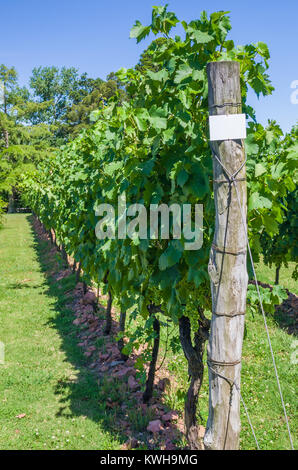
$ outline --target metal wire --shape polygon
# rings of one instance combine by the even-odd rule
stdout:
[[[234,185],[241,216],[242,221],[244,229],[247,246],[252,267],[256,287],[260,305],[265,327],[268,342],[273,364],[277,383],[279,392],[284,414],[292,450],[294,450],[293,442],[290,429],[288,418],[284,402],[280,383],[276,364],[271,342],[270,336],[267,324],[266,317],[263,306],[262,298],[260,292],[253,259],[250,246],[246,224],[245,215],[244,215],[236,180],[235,179],[236,176],[241,170],[244,166],[246,162],[247,158],[243,161],[239,168],[235,173],[231,174],[223,164],[217,156],[214,150],[211,145],[211,149],[214,156],[223,169],[230,183]]]
[[[231,392],[234,385],[238,393],[246,414],[248,422],[250,427],[258,450],[260,450],[260,449],[251,420],[245,403],[240,391],[240,388],[236,382],[220,373],[219,373],[212,368],[208,362],[209,368],[215,375],[216,375],[227,381],[231,387]]]

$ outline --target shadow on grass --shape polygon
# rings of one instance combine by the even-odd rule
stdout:
[[[32,286],[31,284],[23,282],[16,282],[18,283],[14,283],[8,284],[8,289],[22,289],[26,288],[33,289],[38,289],[42,286],[40,284],[36,285],[36,284]]]
[[[274,318],[279,327],[285,330],[289,334],[294,336],[298,336],[298,299],[293,296],[290,292],[288,298],[282,302],[282,304],[277,307],[274,314]]]
[[[35,230],[34,219],[32,215],[28,215],[27,218],[31,227],[32,236],[34,240],[33,247],[36,251],[39,263],[45,276],[47,289],[44,294],[54,299],[54,307],[56,315],[47,322],[57,330],[61,338],[61,349],[65,352],[67,361],[75,368],[75,372],[64,380],[60,380],[57,384],[55,392],[60,397],[60,408],[57,415],[72,418],[76,416],[82,416],[101,424],[102,428],[114,435],[114,438],[123,443],[128,438],[120,433],[115,419],[116,411],[107,409],[105,400],[100,399],[101,385],[99,381],[99,376],[88,368],[90,361],[83,354],[82,350],[78,345],[78,327],[73,325],[74,313],[69,306],[74,298],[68,296],[76,284],[75,275],[71,274],[57,281],[55,277],[55,272],[66,268],[65,263],[59,256],[52,256],[50,252],[52,247],[49,241],[44,237],[39,237]],[[18,284],[15,288],[26,287]]]
[[[288,289],[284,288],[286,291],[288,296],[281,304],[276,306],[274,312],[273,317],[278,327],[286,331],[290,335],[298,336],[298,298],[296,294],[291,293]],[[259,286],[263,288],[272,290],[273,286],[269,284],[258,281]],[[255,281],[252,280],[248,283],[255,285]]]

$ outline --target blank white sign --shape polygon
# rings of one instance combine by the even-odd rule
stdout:
[[[210,141],[214,141],[223,140],[242,139],[246,139],[246,118],[245,114],[232,114],[228,115],[219,115],[209,116]]]

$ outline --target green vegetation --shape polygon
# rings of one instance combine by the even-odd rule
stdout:
[[[109,74],[106,81],[99,78],[94,79],[87,76],[87,72],[79,75],[78,70],[73,67],[69,68],[63,67],[60,69],[53,66],[51,67],[38,67],[33,69],[30,81],[30,88],[32,89],[34,100],[42,104],[44,108],[32,116],[34,123],[43,123],[51,126],[52,130],[52,139],[56,147],[58,147],[73,138],[82,130],[90,126],[90,113],[94,110],[104,106],[105,103],[119,91],[121,97],[125,95],[120,89],[120,83],[113,73]]]
[[[29,173],[34,169],[38,162],[45,158],[48,158],[51,152],[51,147],[49,138],[51,135],[50,129],[43,123],[33,125],[31,121],[34,114],[40,112],[44,109],[45,104],[34,102],[30,100],[29,93],[26,88],[20,88],[17,83],[17,74],[14,68],[7,68],[2,64],[0,67],[0,81],[3,85],[3,96],[1,96],[0,109],[0,212],[3,205],[8,206],[8,212],[14,212],[16,203],[17,193],[17,185],[24,173]]]
[[[183,328],[190,328],[189,340],[199,334],[207,340],[208,313],[211,309],[211,301],[208,262],[214,227],[214,209],[212,175],[212,158],[208,138],[208,88],[206,68],[209,61],[235,60],[240,64],[242,107],[249,120],[248,138],[246,142],[248,189],[248,224],[250,243],[255,256],[260,255],[262,237],[278,236],[279,227],[286,219],[288,194],[294,191],[297,175],[294,170],[296,152],[292,142],[280,153],[281,130],[271,121],[266,128],[256,123],[254,111],[247,102],[248,87],[252,88],[258,96],[271,94],[273,88],[267,73],[270,56],[267,45],[262,42],[239,47],[226,38],[232,26],[226,12],[217,12],[208,16],[204,11],[198,20],[188,23],[181,21],[185,36],[173,36],[173,30],[180,20],[165,7],[153,7],[151,24],[145,27],[137,21],[130,34],[139,42],[151,32],[158,37],[147,49],[134,69],[121,69],[116,75],[126,90],[126,100],[122,101],[115,94],[103,108],[92,112],[93,126],[83,130],[77,138],[64,147],[52,158],[41,165],[38,172],[24,181],[23,188],[26,202],[36,213],[47,230],[54,229],[58,243],[82,266],[86,281],[104,282],[106,292],[119,302],[121,311],[129,313],[129,319],[142,318],[123,351],[128,354],[136,344],[143,342],[155,345],[151,363],[153,375],[158,348],[159,326],[169,320],[180,327],[180,339],[184,337]],[[133,238],[111,237],[114,227],[98,223],[103,213],[95,215],[95,209],[102,203],[118,208],[118,197],[125,192],[125,204],[158,204],[176,205],[183,209],[183,203],[204,205],[204,223],[203,246],[193,251],[186,250],[186,238],[174,238],[174,216],[170,222],[170,238],[150,239],[149,228],[137,221],[140,233]],[[276,289],[273,296],[267,295],[271,310],[285,295]],[[120,225],[121,213],[116,213],[116,227]],[[147,361],[151,351],[147,352],[142,361]],[[96,238],[95,227],[102,236]],[[107,333],[110,319],[107,314]]]
[[[293,274],[297,265],[293,262],[289,262],[287,267],[283,266],[281,267],[280,272],[279,284],[283,287],[288,289],[289,291],[298,295],[298,289],[297,280],[293,279]],[[270,268],[269,266],[264,264],[263,260],[259,260],[261,261],[256,265],[256,270],[258,278],[261,282],[271,284],[269,285],[274,285],[275,279],[275,272],[274,268]]]
[[[275,137],[263,150],[262,158],[268,161],[276,161],[275,165],[271,167],[271,174],[278,174],[283,176],[283,184],[286,189],[283,199],[286,207],[286,212],[280,217],[276,213],[276,220],[270,222],[278,226],[278,233],[275,232],[274,227],[266,233],[262,232],[260,237],[261,251],[265,264],[269,266],[275,266],[276,271],[274,280],[275,284],[279,284],[280,270],[283,266],[287,267],[288,263],[292,261],[296,263],[296,267],[291,276],[297,280],[298,274],[297,270],[298,266],[298,218],[297,214],[298,200],[297,179],[298,125],[293,126],[290,132],[284,137],[279,127],[274,122],[270,122],[269,130]],[[258,163],[258,172],[264,171],[263,165]],[[285,168],[284,159],[285,155],[288,162],[288,169]],[[289,181],[288,177],[288,173],[292,175]]]
[[[119,92],[119,99],[125,95],[118,79],[111,73],[106,81],[89,78],[86,73],[80,76],[75,68],[39,67],[33,69],[29,88],[19,86],[17,72],[14,67],[8,67],[1,63],[0,70],[1,93],[0,102],[0,215],[3,206],[10,212],[14,212],[16,208],[20,194],[18,184],[21,178],[25,173],[29,174],[44,160],[48,160],[53,152],[84,129],[90,126],[90,112],[104,106],[107,100]]]
[[[45,242],[37,242],[26,215],[10,215],[5,218],[5,226],[0,233],[0,304],[1,341],[5,343],[5,364],[0,366],[0,449],[114,449],[120,447],[120,440],[117,436],[118,430],[112,429],[112,421],[99,401],[99,387],[96,379],[85,366],[85,359],[81,350],[77,345],[76,328],[72,325],[73,315],[66,305],[68,300],[65,293],[75,285],[74,276],[56,282],[50,275],[55,267],[49,255],[49,245]],[[17,418],[23,414],[27,415],[22,418]]]
[[[241,392],[246,405],[261,449],[289,449],[289,439],[281,405],[262,317],[260,313],[254,315],[248,310],[246,318],[246,333],[243,348],[243,357],[241,377]],[[268,319],[269,330],[272,340],[272,344],[274,351],[290,424],[296,449],[298,442],[297,428],[298,420],[298,410],[295,394],[297,379],[297,371],[295,367],[290,361],[295,345],[294,337],[283,331],[271,315]],[[188,380],[187,367],[186,361],[180,349],[175,355],[170,350],[167,355],[166,365],[173,377],[172,385],[164,398],[165,402],[172,408],[183,411]],[[257,448],[250,429],[244,409],[241,404],[241,449],[249,450]],[[207,365],[199,399],[199,422],[205,426],[208,415],[208,376]],[[161,352],[159,356],[163,356],[166,338],[165,331],[163,331]]]
[[[285,137],[276,122],[270,120],[265,128],[257,123],[255,113],[247,101],[249,87],[259,96],[272,94],[273,89],[268,74],[270,52],[264,42],[239,46],[227,38],[232,26],[227,12],[202,13],[200,18],[188,23],[181,21],[165,7],[153,7],[151,24],[143,25],[137,20],[130,34],[139,42],[152,33],[156,38],[144,52],[135,68],[119,70],[105,81],[92,79],[73,68],[39,67],[34,69],[30,82],[32,93],[18,87],[15,69],[0,66],[4,83],[4,101],[0,114],[0,195],[8,204],[9,213],[13,211],[14,201],[21,190],[23,202],[31,208],[64,254],[73,257],[83,271],[83,281],[101,284],[108,295],[105,332],[110,333],[112,299],[121,309],[121,332],[117,340],[126,335],[129,340],[121,352],[128,356],[137,345],[150,344],[137,364],[146,389],[143,402],[150,401],[158,353],[160,329],[163,350],[167,323],[172,325],[169,367],[177,377],[179,390],[170,390],[165,399],[173,406],[182,407],[188,382],[186,372],[200,385],[203,371],[201,363],[209,333],[211,299],[208,263],[214,231],[214,213],[212,158],[208,133],[208,85],[206,67],[209,62],[231,60],[239,62],[242,105],[248,121],[248,136],[246,140],[248,201],[247,214],[250,245],[262,281],[282,282],[290,271],[296,279],[297,243],[295,208],[297,204],[297,126]],[[246,326],[244,378],[251,397],[253,387],[256,401],[252,413],[257,422],[267,414],[270,405],[270,439],[260,438],[266,448],[276,443],[280,414],[265,352],[265,337],[259,315],[255,288],[250,284],[248,291],[250,310]],[[288,296],[281,287],[275,286],[273,290],[263,289],[264,303],[280,365],[290,412],[294,368],[289,369],[290,337],[277,326],[273,308]],[[140,221],[140,209],[130,212],[128,219],[139,231],[134,237],[114,236],[114,231],[123,229],[124,216],[119,208],[119,195],[125,208],[134,204],[148,208],[149,204],[175,206],[170,218],[169,234],[153,238],[148,225]],[[175,219],[185,215],[185,203],[204,206],[203,243],[201,249],[189,250],[186,230],[180,238],[175,236]],[[202,422],[206,422],[206,382],[201,393]],[[106,212],[98,209],[101,204],[110,204],[110,221],[100,219]],[[244,425],[243,447],[253,447],[247,430]],[[96,411],[99,422],[103,422],[106,411],[105,404]],[[263,406],[261,391],[268,384],[268,398]],[[184,31],[182,37],[173,34],[179,22]],[[195,422],[195,403],[191,410],[192,416],[186,423]],[[131,409],[131,417],[136,430],[144,425],[136,422]],[[60,327],[71,315],[64,310]],[[194,228],[196,218],[193,210],[190,225]],[[148,362],[150,366],[147,377],[143,365]],[[277,271],[272,280],[272,265]],[[103,384],[103,402],[107,384]],[[281,439],[280,446],[285,447],[285,440]],[[60,283],[71,283],[71,278]],[[16,281],[15,290],[21,290]],[[200,389],[196,386],[196,399]],[[125,316],[129,325],[125,328]]]

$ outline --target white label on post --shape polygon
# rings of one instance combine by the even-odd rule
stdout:
[[[246,139],[246,118],[245,114],[232,114],[228,115],[219,115],[209,116],[210,141],[242,139]]]

